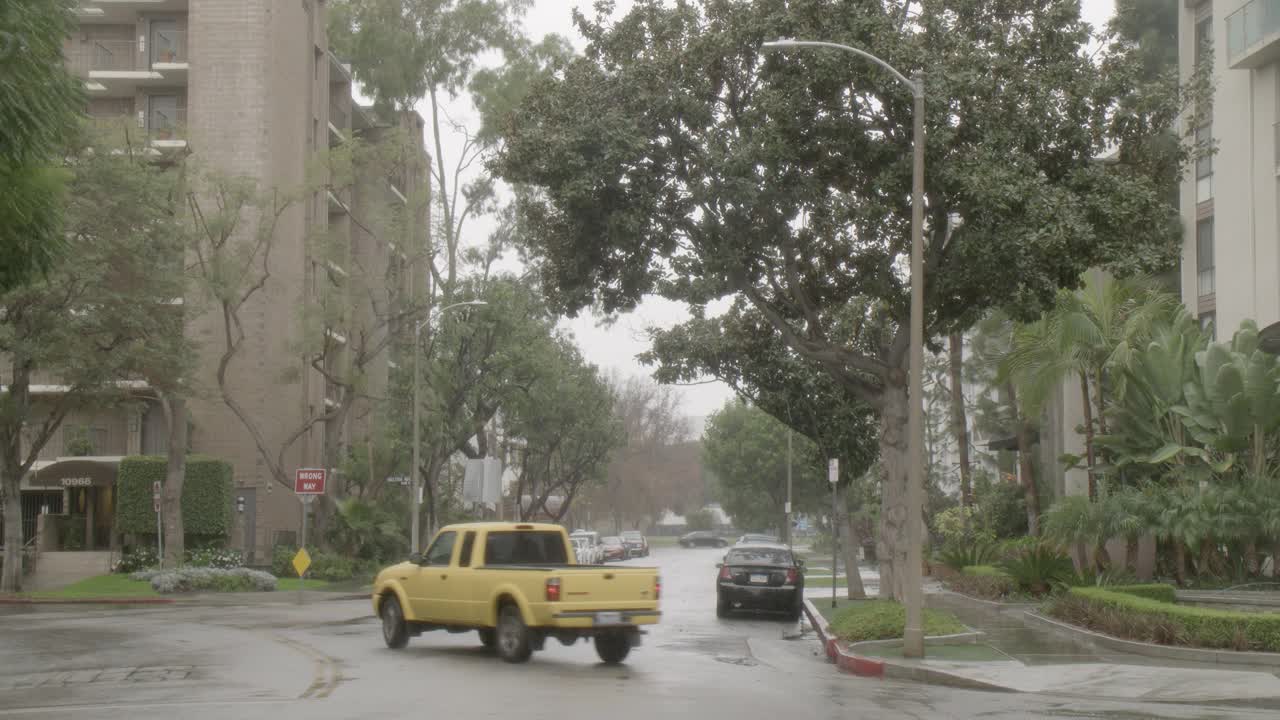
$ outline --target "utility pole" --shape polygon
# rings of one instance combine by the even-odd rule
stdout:
[[[792,472],[793,431],[789,426],[787,440],[787,461],[786,494],[785,512],[786,520],[785,535],[786,541],[789,547],[793,546],[792,496],[793,479]]]

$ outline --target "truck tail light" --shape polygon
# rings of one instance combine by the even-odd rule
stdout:
[[[662,584],[660,576],[655,578],[654,595],[654,599],[657,600],[661,597]]]
[[[561,582],[559,578],[550,578],[546,580],[545,591],[546,600],[549,602],[557,602],[561,600]]]
[[[798,578],[798,574],[797,569],[793,567],[794,568],[788,568],[786,574],[786,584],[793,585],[797,582]]]
[[[719,580],[732,580],[732,574],[730,569],[728,565],[722,565],[719,574]]]

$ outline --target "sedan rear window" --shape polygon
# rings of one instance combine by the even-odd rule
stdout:
[[[485,565],[528,565],[567,564],[566,549],[561,534],[553,531],[504,531],[489,533],[486,540],[485,553]]]
[[[784,549],[758,548],[733,549],[726,555],[726,563],[732,565],[755,565],[778,566],[789,566],[793,564],[790,552]]]

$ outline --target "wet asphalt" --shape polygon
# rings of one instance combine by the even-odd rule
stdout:
[[[621,666],[604,666],[588,643],[565,647],[553,640],[526,665],[507,665],[480,648],[476,634],[426,633],[398,652],[385,648],[367,600],[311,600],[299,605],[297,596],[282,592],[263,602],[237,607],[160,606],[145,608],[8,608],[0,616],[0,718],[139,720],[229,718],[291,720],[423,718],[545,718],[549,720],[665,720],[669,718],[719,718],[739,720],[798,720],[840,718],[1114,718],[1274,718],[1276,711],[973,691],[843,676],[822,658],[814,637],[779,617],[747,615],[717,620],[714,610],[715,563],[724,552],[711,549],[656,548],[652,557],[628,563],[659,566],[664,580],[663,620]]]

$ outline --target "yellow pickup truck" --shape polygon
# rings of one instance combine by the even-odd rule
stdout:
[[[424,556],[386,568],[375,577],[372,600],[375,615],[381,619],[384,640],[391,649],[405,648],[410,637],[433,629],[456,633],[477,630],[482,644],[495,649],[504,660],[515,663],[526,661],[551,636],[567,646],[583,638],[592,638],[599,657],[606,663],[622,663],[632,647],[640,644],[641,626],[658,623],[661,582],[656,568],[578,565],[568,534],[558,525],[526,523],[475,523],[446,526],[439,531]]]

